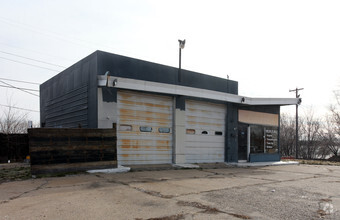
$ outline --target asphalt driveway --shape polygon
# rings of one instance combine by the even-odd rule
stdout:
[[[263,167],[179,170],[145,171],[116,174],[86,174],[61,177],[32,179],[20,181],[7,182],[0,184],[0,219],[161,219],[301,219],[340,219],[340,166],[310,165],[290,165],[288,166],[277,166]]]

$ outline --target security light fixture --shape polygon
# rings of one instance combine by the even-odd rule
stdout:
[[[180,49],[184,49],[185,45],[185,39],[183,40],[177,40],[179,41],[179,45]]]
[[[112,86],[113,84],[113,87],[117,85],[117,79],[114,79],[113,82]]]

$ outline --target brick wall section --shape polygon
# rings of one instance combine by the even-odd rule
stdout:
[[[31,170],[32,174],[63,172],[69,172],[82,171],[88,169],[96,169],[110,167],[117,167],[116,128],[109,129],[61,128],[37,128],[28,130],[29,142],[29,148],[31,160]]]

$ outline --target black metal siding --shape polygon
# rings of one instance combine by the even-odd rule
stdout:
[[[40,87],[40,111],[41,125],[47,127],[56,127],[71,128],[80,126],[87,128],[97,128],[97,90],[96,53],[94,53],[68,68],[44,83]]]
[[[146,61],[104,52],[100,51],[97,51],[98,55],[98,75],[104,75],[108,70],[112,76],[122,77],[141,80],[186,86],[191,87],[205,89],[234,94],[238,94],[238,82],[217,77],[207,75],[182,69],[181,72],[182,80],[178,83],[178,68],[163,65]]]

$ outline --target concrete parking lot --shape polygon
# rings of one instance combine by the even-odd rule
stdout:
[[[62,177],[42,178],[0,183],[0,219],[144,219],[286,219],[340,219],[340,166],[310,165],[290,165],[288,166],[275,166],[244,168],[233,167],[217,169],[197,169],[150,171],[144,171],[114,174],[85,174]]]

